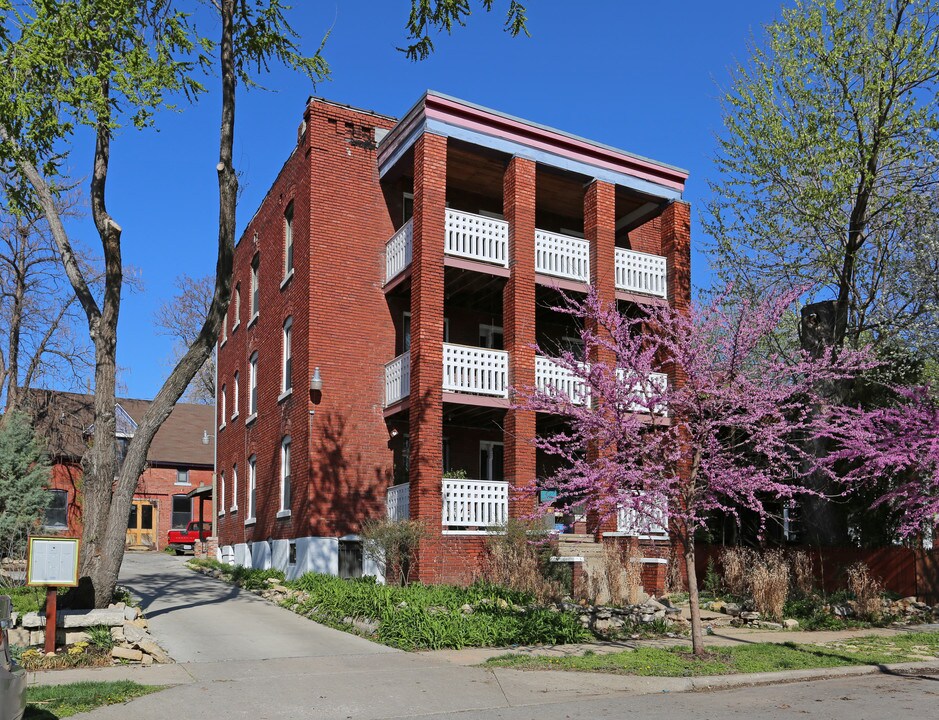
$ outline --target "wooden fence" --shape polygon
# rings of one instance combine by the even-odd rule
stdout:
[[[939,603],[939,550],[924,551],[901,547],[870,549],[846,548],[794,548],[786,548],[787,552],[801,550],[809,553],[812,558],[818,587],[830,592],[845,588],[845,570],[854,563],[862,562],[867,565],[872,576],[881,581],[886,589],[903,597],[915,596],[922,601],[932,604]],[[719,554],[724,548],[720,546],[699,545],[696,549],[696,575],[700,586],[704,580],[709,560],[713,559],[719,571]]]

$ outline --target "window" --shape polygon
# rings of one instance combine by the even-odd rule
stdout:
[[[291,472],[290,468],[291,442],[291,438],[289,435],[282,438],[281,449],[281,474],[280,511],[277,516],[284,516],[289,515],[291,506]]]
[[[227,416],[226,405],[227,407],[226,394],[226,386],[224,383],[221,388],[219,399],[220,405],[220,420],[219,427],[225,427]]]
[[[282,385],[281,392],[283,396],[292,390],[292,318],[288,317],[284,323],[283,329],[282,354],[283,358],[282,367]]]
[[[232,504],[230,508],[230,512],[235,513],[238,508],[237,502],[238,498],[238,467],[236,462],[232,468]]]
[[[445,437],[442,440],[442,465],[444,473],[452,470],[450,462],[450,447],[449,438]]]
[[[67,525],[68,492],[64,490],[47,490],[51,495],[49,502],[46,508],[43,525],[47,528],[54,529],[65,529]]]
[[[256,455],[251,455],[248,460],[248,507],[246,523],[255,519],[256,515]]]
[[[293,230],[294,208],[293,202],[289,202],[284,214],[284,276],[285,280],[290,276],[293,271]]]
[[[259,313],[259,255],[255,255],[251,267],[251,323],[255,320]]]
[[[407,192],[403,192],[402,207],[403,213],[402,220],[404,224],[413,217],[414,199],[413,193]]]
[[[220,347],[224,345],[227,341],[227,336],[228,332],[227,328],[228,322],[228,313],[227,309],[223,319],[221,334]]]
[[[257,366],[258,354],[256,350],[251,356],[249,362],[249,418],[253,418],[257,413]]]
[[[486,481],[500,481],[504,480],[504,470],[503,466],[504,450],[503,443],[487,441],[480,441],[480,479]]]
[[[232,326],[233,333],[240,323],[240,304],[241,300],[240,283],[235,285],[234,296],[234,318]]]
[[[177,474],[175,484],[178,485],[190,485],[189,469],[177,469]]]
[[[221,471],[219,475],[218,485],[219,499],[218,507],[219,507],[218,515],[225,515],[226,499],[225,476],[225,471]]]
[[[186,495],[174,495],[172,499],[172,529],[185,529],[192,518],[192,500]]]
[[[233,394],[233,409],[231,419],[233,420],[239,416],[239,400],[240,396],[239,385],[239,371],[234,371]]]
[[[499,350],[503,350],[503,327],[492,325],[480,324],[479,329],[479,347]]]
[[[288,547],[288,565],[296,565],[297,559],[297,544],[295,540],[290,540]]]
[[[362,542],[358,540],[339,540],[339,546],[338,550],[339,560],[339,578],[362,578],[362,573],[363,557]]]

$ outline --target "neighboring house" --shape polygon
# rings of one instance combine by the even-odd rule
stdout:
[[[624,311],[643,303],[668,302],[686,308],[690,301],[690,207],[681,200],[686,171],[429,91],[401,120],[319,99],[308,100],[295,147],[236,247],[232,300],[218,347],[218,534],[221,557],[234,563],[283,569],[292,577],[309,570],[352,576],[376,571],[363,558],[358,534],[363,519],[387,515],[424,520],[430,533],[420,550],[414,576],[425,582],[467,582],[478,572],[487,528],[531,512],[536,499],[531,482],[549,473],[548,461],[530,443],[536,429],[554,419],[509,407],[508,387],[567,382],[561,369],[535,354],[533,346],[578,348],[579,336],[569,317],[549,310],[563,292],[582,292],[592,283],[606,301],[618,300]],[[666,527],[642,541],[647,585],[661,588],[669,545]],[[582,518],[558,518],[562,529],[589,530],[593,539],[634,535],[626,518],[587,528]]]
[[[163,550],[170,528],[184,528],[191,519],[198,519],[199,501],[189,497],[189,493],[200,486],[212,486],[214,455],[213,406],[179,403],[155,435],[148,454],[148,466],[140,477],[128,521],[127,544],[129,548]],[[48,453],[53,462],[51,500],[44,523],[44,532],[81,536],[81,460],[93,432],[93,395],[30,389],[26,409],[32,416],[37,432],[48,440]],[[120,463],[150,400],[118,399],[115,409],[117,428],[115,440]],[[207,501],[203,510],[208,521],[212,516],[212,501]]]

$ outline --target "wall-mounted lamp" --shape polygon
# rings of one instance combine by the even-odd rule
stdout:
[[[322,392],[322,381],[319,366],[315,367],[311,378],[310,385],[310,390],[313,392]]]
[[[399,435],[399,431],[395,428],[391,428],[390,432],[389,434],[391,439],[395,438]]]

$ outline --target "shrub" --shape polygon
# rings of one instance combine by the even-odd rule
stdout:
[[[543,532],[519,520],[510,519],[503,531],[489,534],[486,541],[486,550],[482,576],[486,582],[505,587],[518,592],[531,594],[542,604],[558,599],[562,593],[561,583],[548,578],[545,569],[550,547]]]
[[[423,522],[411,520],[393,520],[383,518],[366,520],[362,527],[363,551],[381,567],[383,576],[388,580],[395,579],[401,585],[408,585],[410,570],[420,543],[427,533]]]
[[[848,567],[846,571],[848,590],[853,594],[856,602],[856,610],[859,617],[876,620],[881,617],[883,609],[882,601],[883,587],[879,581],[872,577],[866,564],[859,562]]]
[[[814,589],[815,578],[814,571],[814,563],[811,555],[805,551],[799,550],[790,554],[791,578],[791,583],[792,589],[796,595],[805,598],[812,596]]]
[[[750,582],[750,572],[757,557],[757,553],[747,548],[733,547],[722,550],[719,557],[719,562],[723,572],[723,583],[729,594],[738,598],[744,598],[748,593]]]
[[[638,595],[642,588],[640,556],[637,549],[632,544],[604,543],[599,571],[589,574],[587,580],[591,595],[595,602],[608,602],[613,605],[621,606],[638,602]]]
[[[703,586],[704,591],[715,597],[719,597],[721,593],[721,581],[713,558],[708,559]]]
[[[789,567],[783,554],[775,550],[767,552],[760,556],[754,554],[755,560],[749,572],[749,587],[755,609],[765,617],[780,619],[788,595],[789,581]]]

